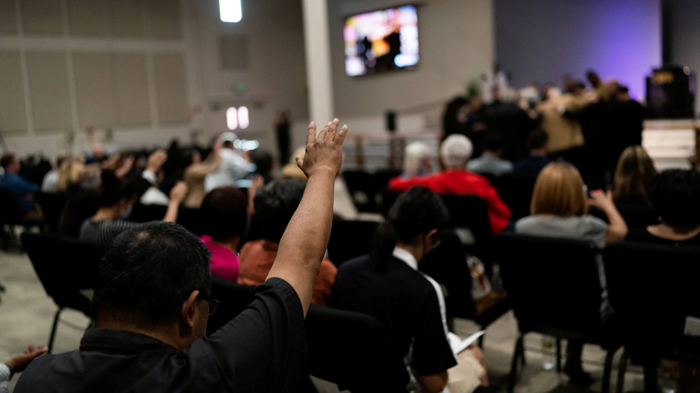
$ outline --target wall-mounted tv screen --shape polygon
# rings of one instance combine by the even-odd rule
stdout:
[[[350,76],[356,76],[372,74],[399,69],[409,69],[415,67],[419,60],[419,47],[417,17],[417,8],[410,5],[355,15],[346,18],[344,28],[345,50],[346,58],[345,63],[346,73]]]

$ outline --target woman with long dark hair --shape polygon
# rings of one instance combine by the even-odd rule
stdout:
[[[388,334],[396,357],[405,361],[412,377],[407,379],[420,385],[413,387],[422,391],[439,392],[449,385],[450,392],[469,392],[488,384],[482,354],[477,348],[461,352],[457,358],[451,349],[446,320],[444,296],[439,284],[419,270],[419,261],[439,243],[439,232],[448,222],[448,211],[439,196],[425,187],[413,187],[399,197],[391,209],[387,220],[378,228],[372,241],[370,254],[345,263],[339,268],[333,291],[335,307],[372,315],[380,321]]]

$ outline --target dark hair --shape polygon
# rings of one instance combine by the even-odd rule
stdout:
[[[224,141],[222,145],[223,147],[229,149],[233,149],[234,147],[233,141],[226,140],[228,141]]]
[[[580,89],[586,89],[586,85],[582,82],[578,81],[573,84],[572,88],[574,91]]]
[[[93,310],[96,316],[98,311],[115,311],[122,312],[149,326],[155,326],[172,321],[176,318],[181,305],[195,289],[209,295],[211,291],[210,262],[211,254],[205,245],[194,235],[177,224],[158,221],[154,221],[139,226],[124,232],[116,238],[108,249],[100,264],[93,304]]]
[[[64,162],[70,158],[69,156],[58,156],[56,159],[56,168],[60,168],[63,163]]]
[[[548,134],[544,131],[540,129],[533,129],[528,135],[526,141],[527,148],[530,150],[537,149],[541,149],[545,146],[549,139]]]
[[[435,229],[439,230],[446,225],[449,219],[449,213],[441,198],[424,186],[416,186],[401,194],[391,208],[386,221],[378,227],[371,242],[370,257],[370,263],[374,269],[381,272],[385,271],[389,259],[397,242],[410,243],[419,235]]]
[[[100,207],[112,207],[124,199],[129,200],[133,199],[135,195],[135,188],[133,183],[117,177],[113,170],[103,170],[101,173],[101,183],[98,192],[98,202]]]
[[[178,167],[183,169],[183,173],[186,168],[193,164],[193,158],[195,153],[199,153],[202,158],[201,152],[196,148],[187,148],[179,152],[179,158]]]
[[[694,171],[686,170],[668,170],[656,176],[652,184],[651,199],[652,205],[656,213],[660,216],[662,221],[669,225],[683,228],[694,227],[700,225],[700,185],[700,174]]]
[[[616,93],[619,94],[623,93],[621,94],[629,93],[629,91],[628,87],[624,86],[620,86],[616,89]]]
[[[225,240],[235,236],[242,236],[245,232],[247,225],[247,197],[243,191],[235,187],[230,186],[215,189],[206,194],[200,209],[205,223],[205,233],[217,240]]]
[[[15,160],[15,155],[11,153],[10,153],[3,155],[0,159],[0,166],[5,169]]]
[[[502,133],[494,131],[490,131],[492,132],[487,132],[484,138],[483,146],[485,150],[492,151],[496,151],[500,150],[503,146],[504,138]]]
[[[300,179],[284,179],[272,183],[262,188],[258,189],[254,199],[255,213],[260,223],[263,233],[265,239],[271,242],[279,243],[285,231],[288,224],[301,201],[306,186],[306,182]]]
[[[251,162],[256,165],[256,173],[261,175],[267,179],[272,171],[273,167],[273,162],[274,160],[272,154],[268,151],[258,149],[250,152],[250,156]]]

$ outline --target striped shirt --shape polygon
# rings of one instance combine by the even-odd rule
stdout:
[[[106,249],[112,242],[115,238],[123,232],[133,228],[141,224],[133,222],[120,220],[107,220],[93,221],[92,218],[88,218],[81,226],[79,236],[80,240],[92,243]]]

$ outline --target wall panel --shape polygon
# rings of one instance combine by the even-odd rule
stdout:
[[[27,52],[27,59],[34,126],[36,130],[51,130],[72,128],[71,111],[67,70],[66,54],[62,52]]]
[[[185,73],[183,56],[179,54],[160,54],[154,56],[155,77],[159,119],[163,123],[168,123],[186,121],[189,119],[185,82]]]
[[[178,0],[150,0],[150,12],[151,34],[153,38],[164,39],[177,39],[182,37],[181,16],[180,6]]]
[[[27,127],[26,119],[25,98],[22,81],[22,74],[19,51],[0,51],[0,131],[4,132],[9,131],[26,131]]]
[[[133,0],[111,0],[110,5],[110,9],[111,27],[113,36],[117,38],[129,39],[144,38],[145,34],[144,8],[143,1]]]
[[[25,35],[60,36],[64,34],[61,1],[57,0],[21,0],[21,8]]]
[[[13,35],[18,33],[17,24],[15,2],[14,0],[0,0],[0,34],[6,34]]]
[[[70,35],[75,36],[107,37],[107,20],[108,4],[107,0],[69,0]]]
[[[115,96],[113,78],[112,55],[105,53],[73,53],[78,108],[80,127],[93,126],[105,126],[110,127],[114,125],[116,120],[115,111]]]

